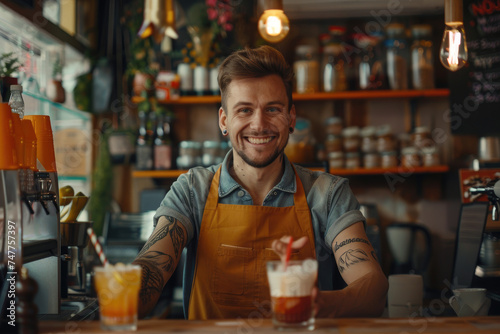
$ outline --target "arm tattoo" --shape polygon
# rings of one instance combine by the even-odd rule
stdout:
[[[369,241],[365,239],[359,238],[349,238],[340,243],[341,244],[335,243],[335,244],[334,248],[335,252],[340,248],[351,243],[356,242],[362,242],[366,244],[370,245]]]
[[[174,263],[173,258],[169,255],[165,253],[157,251],[149,251],[142,256],[142,259],[151,261],[152,262],[158,267],[159,267],[165,271],[169,272],[173,272],[174,268]]]
[[[339,272],[341,273],[348,268],[353,265],[360,262],[368,261],[368,256],[364,250],[360,249],[350,249],[342,254],[339,258],[339,264],[338,262]]]
[[[147,251],[157,242],[162,239],[169,234],[171,237],[175,252],[176,256],[179,257],[181,248],[184,242],[184,235],[182,229],[179,225],[176,219],[172,217],[166,217],[168,221],[166,225],[160,228],[156,231],[154,233],[147,242],[139,253],[138,257],[142,255]]]
[[[176,218],[171,217],[167,217],[170,223],[167,225],[171,225],[172,227],[169,232],[171,237],[174,248],[175,253],[177,257],[179,257],[181,248],[184,240],[184,235],[182,229],[177,222]]]
[[[148,261],[145,261],[140,259],[133,262],[142,266],[142,270],[141,285],[139,296],[143,305],[150,303],[154,296],[159,296],[161,293],[165,283],[162,275],[161,268],[153,265]]]

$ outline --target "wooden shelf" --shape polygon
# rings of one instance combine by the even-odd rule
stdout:
[[[335,100],[364,99],[380,99],[403,98],[445,97],[449,97],[449,89],[432,89],[430,90],[381,90],[359,91],[353,91],[335,92],[327,93],[323,92],[315,93],[301,94],[293,93],[293,101],[312,101]],[[172,100],[159,100],[158,103],[169,105],[185,105],[208,104],[217,104],[221,102],[221,96],[183,96],[178,99]],[[132,102],[139,103],[143,101],[143,98],[139,97],[132,97]]]
[[[355,169],[330,169],[330,174],[342,176],[357,175],[380,175],[388,173],[391,174],[402,174],[406,175],[411,174],[422,174],[441,173],[445,173],[449,171],[449,167],[444,165],[439,166],[427,167],[417,167],[409,168],[398,166],[400,167],[388,168],[379,168],[367,169],[363,168]],[[140,171],[132,171],[132,176],[135,178],[175,178],[187,172],[187,170],[162,170]],[[323,168],[310,168],[315,171],[323,171]]]

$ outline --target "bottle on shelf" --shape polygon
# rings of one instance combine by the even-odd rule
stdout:
[[[432,35],[432,29],[430,25],[424,24],[419,25],[415,25],[411,28],[413,40],[411,48],[411,55],[412,81],[414,89],[434,89],[434,68],[433,64]]]
[[[387,39],[385,43],[387,55],[387,74],[390,88],[394,90],[404,90],[408,89],[408,74],[409,52],[406,37],[405,28],[403,24],[395,23],[391,23],[386,28]]]
[[[10,88],[11,93],[8,104],[11,108],[12,112],[18,114],[21,120],[24,116],[25,106],[22,94],[23,89],[21,85],[11,85]]]
[[[156,134],[154,140],[154,170],[168,170],[173,168],[173,152],[174,142],[172,136],[171,120],[169,116],[165,115],[159,115],[156,128]]]
[[[322,75],[322,89],[324,92],[343,91],[347,90],[347,62],[345,58],[346,51],[344,45],[345,44],[343,40],[345,32],[345,27],[341,26],[331,26],[329,30],[331,38],[323,48]]]
[[[135,168],[138,170],[153,170],[153,147],[152,145],[153,135],[150,129],[152,129],[150,126],[148,130],[148,115],[146,111],[141,110],[139,113],[139,118],[140,122],[136,142],[136,159]]]

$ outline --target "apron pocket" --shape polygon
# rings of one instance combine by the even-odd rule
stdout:
[[[247,289],[248,282],[253,278],[248,276],[253,272],[250,267],[250,261],[253,255],[253,250],[250,248],[221,244],[217,251],[217,257],[213,275],[213,285],[212,287],[214,300],[218,302],[222,302],[226,301],[234,303],[234,296],[243,296]]]

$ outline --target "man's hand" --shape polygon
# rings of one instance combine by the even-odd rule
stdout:
[[[285,260],[287,247],[290,241],[291,237],[292,236],[284,236],[278,240],[274,240],[272,243],[272,248],[276,254],[280,257],[281,261],[284,262]],[[306,245],[308,241],[308,237],[304,236],[292,242],[292,249],[298,250]]]

